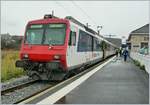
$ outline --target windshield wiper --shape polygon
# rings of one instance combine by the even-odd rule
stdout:
[[[52,48],[53,44],[51,43],[51,39],[49,39],[48,42],[49,46],[48,49],[50,50]]]

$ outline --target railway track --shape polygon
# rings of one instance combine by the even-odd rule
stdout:
[[[33,84],[34,83],[39,81],[37,80],[32,80],[27,82],[11,87],[6,89],[5,89],[1,91],[1,95],[4,95],[14,91],[18,89],[20,89],[28,86]]]
[[[20,84],[12,87],[1,90],[2,104],[16,104],[20,102],[33,96],[34,95],[35,95],[43,91],[48,88],[50,88],[54,86],[58,83],[60,82],[54,81],[50,82],[44,81],[34,80],[30,80],[30,81],[23,83]],[[34,89],[30,91],[29,91],[31,87],[36,87],[38,88],[37,89]],[[21,94],[24,94],[25,93],[28,95],[21,96]],[[38,89],[39,85],[40,86],[40,84],[42,88],[40,89]],[[29,92],[28,94],[25,92]],[[10,99],[11,98],[13,99]]]
[[[54,86],[54,83],[52,86],[52,84],[48,86],[47,86],[43,89],[39,90],[38,92],[34,93],[33,94],[29,96],[24,98],[24,99],[19,100],[13,103],[13,104],[17,104],[26,100],[36,95],[41,93],[46,90]],[[55,85],[56,85],[56,84],[55,83]]]

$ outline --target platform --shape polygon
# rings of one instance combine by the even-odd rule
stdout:
[[[148,104],[149,102],[149,75],[145,71],[141,70],[136,66],[134,64],[129,58],[127,62],[124,62],[122,58],[116,58],[100,70],[96,72],[96,73],[83,83],[77,87],[63,98],[59,101],[56,103],[69,104]]]

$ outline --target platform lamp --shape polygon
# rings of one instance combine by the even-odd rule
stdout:
[[[89,29],[90,26],[92,26],[87,23],[86,24],[86,25]]]
[[[97,26],[97,31],[99,36],[100,34],[100,30],[104,27],[102,26]]]

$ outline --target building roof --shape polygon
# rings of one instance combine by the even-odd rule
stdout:
[[[118,47],[121,47],[122,43],[122,40],[119,38],[106,38],[106,37],[104,38]]]
[[[132,31],[129,36],[128,38],[128,42],[130,40],[131,36],[136,35],[136,36],[139,35],[149,35],[149,24],[147,24],[137,29]]]
[[[131,34],[135,34],[134,33],[136,34],[139,33],[143,33],[148,34],[149,32],[149,24],[147,24],[131,32]]]

